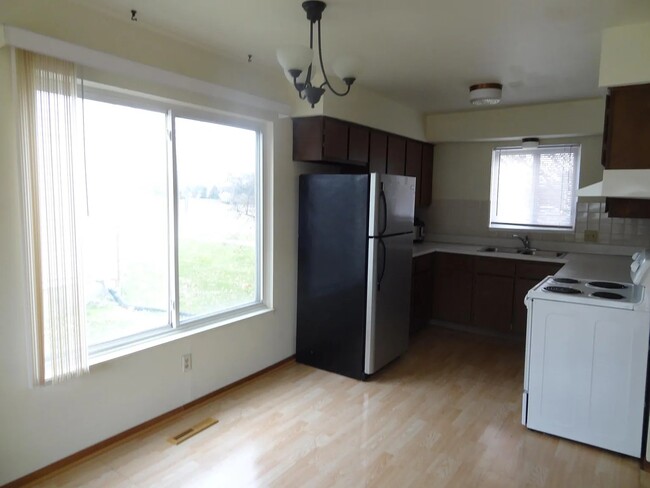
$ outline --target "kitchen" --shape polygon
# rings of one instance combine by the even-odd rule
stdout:
[[[328,166],[291,162],[291,119],[272,120],[273,130],[273,240],[275,272],[271,275],[274,294],[274,313],[146,350],[96,366],[90,375],[55,388],[27,388],[27,346],[22,328],[6,327],[0,332],[4,346],[3,371],[17,371],[16,375],[3,374],[0,385],[3,398],[2,423],[7,435],[2,440],[0,467],[3,482],[22,476],[248,376],[291,356],[295,351],[296,282],[298,174],[331,171]],[[600,159],[604,105],[604,89],[585,100],[576,101],[569,85],[553,103],[509,107],[505,95],[515,96],[516,85],[504,87],[503,107],[473,112],[467,103],[465,111],[451,114],[445,108],[426,114],[365,88],[361,77],[347,98],[327,98],[313,110],[297,103],[293,116],[325,115],[417,140],[435,143],[431,205],[418,216],[427,223],[427,239],[437,240],[437,236],[462,236],[461,240],[477,242],[476,246],[517,246],[509,233],[487,231],[485,220],[489,214],[489,155],[497,140],[519,141],[523,137],[538,136],[543,144],[570,138],[582,145],[581,187],[601,181]],[[118,16],[102,16],[79,1],[47,2],[1,2],[0,20],[4,23],[177,72],[223,86],[295,103],[277,64],[267,72],[244,58],[241,64],[168,37],[147,26],[146,8],[141,10],[139,23]],[[0,219],[8,237],[0,244],[3,275],[1,316],[6,324],[24,324],[25,304],[19,192],[15,183],[20,178],[15,167],[13,114],[3,115],[0,134],[3,211]],[[602,200],[580,202],[600,205],[580,208],[576,233],[563,240],[558,250],[599,249],[607,245],[635,248],[648,246],[646,219],[621,222],[603,219]],[[3,47],[0,85],[2,106],[11,106],[10,56]],[[177,362],[189,346],[195,359],[193,372],[180,374]],[[305,21],[297,3],[286,8],[287,13],[295,9],[296,40],[305,38]],[[440,85],[451,84],[466,104],[468,84],[442,76]],[[542,249],[555,249],[556,240],[530,234],[533,245]],[[582,243],[582,229],[600,231],[598,244]],[[647,18],[635,11],[614,21],[629,24]],[[453,472],[458,466],[441,455],[440,472]],[[343,6],[339,2],[324,14],[328,29],[338,22],[327,16]],[[442,363],[454,357],[434,345],[432,349]],[[496,385],[480,391],[487,396],[501,392]],[[468,406],[468,411],[479,416],[478,407]],[[232,111],[232,102],[217,107]],[[288,382],[297,379],[289,374],[281,377]],[[495,346],[499,354],[509,355],[505,349]],[[452,415],[454,402],[444,405]],[[399,23],[415,21],[410,14]],[[256,116],[260,111],[248,110],[247,115]],[[214,63],[225,69],[207,69]],[[477,351],[475,342],[466,351]],[[617,66],[615,72],[622,73],[625,67]],[[534,451],[535,439],[527,445]]]

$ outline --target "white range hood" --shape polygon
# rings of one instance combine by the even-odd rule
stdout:
[[[650,169],[637,170],[633,169],[627,169],[623,170],[603,170],[603,181],[578,189],[578,197],[610,197],[623,198],[650,199]]]

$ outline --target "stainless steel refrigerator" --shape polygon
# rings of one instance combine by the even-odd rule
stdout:
[[[408,348],[415,178],[372,173],[364,175],[301,175],[299,182],[299,227],[296,358],[299,362],[354,378],[364,379],[404,353]]]

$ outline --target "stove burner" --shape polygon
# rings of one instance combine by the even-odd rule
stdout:
[[[624,296],[617,293],[607,292],[602,291],[598,291],[593,293],[592,292],[591,296],[600,298],[609,299],[622,299],[625,297]]]
[[[543,290],[550,292],[556,293],[571,294],[579,294],[583,293],[580,290],[573,288],[561,286],[545,286],[547,287],[543,287]]]
[[[594,281],[592,282],[588,282],[587,285],[590,286],[598,288],[611,289],[624,289],[628,288],[628,286],[623,284],[610,282]]]
[[[579,283],[579,280],[571,278],[553,278],[552,281],[556,283],[567,284],[575,284]]]

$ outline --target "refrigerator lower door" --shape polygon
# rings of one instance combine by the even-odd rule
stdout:
[[[410,298],[412,253],[412,233],[388,237],[369,239],[368,278],[368,293],[366,319],[365,374],[372,374],[407,351],[409,339]]]

